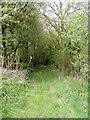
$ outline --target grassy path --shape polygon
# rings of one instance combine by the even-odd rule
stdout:
[[[2,68],[0,63],[0,95],[1,93],[2,81]],[[1,110],[1,96],[0,98],[0,120],[2,115]]]
[[[28,73],[28,78],[27,80],[29,83],[26,82],[22,84],[18,84],[14,82],[14,84],[12,81],[11,85],[10,98],[8,98],[6,102],[4,99],[3,104],[3,117],[10,117],[30,118],[61,118],[87,118],[88,116],[88,112],[87,105],[88,107],[87,98],[87,92],[88,88],[87,87],[87,83],[83,81],[83,91],[81,88],[78,81],[77,83],[76,80],[77,79],[70,77],[66,76],[62,77],[61,75],[59,80],[57,77],[57,70],[53,69],[50,70],[42,70],[31,72]],[[9,88],[7,84],[5,87],[5,88],[7,87],[8,92],[9,90]]]

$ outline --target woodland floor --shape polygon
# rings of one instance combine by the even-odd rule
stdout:
[[[0,93],[1,95],[1,91],[2,81],[2,67],[0,67]],[[0,103],[0,120],[1,120],[1,102]],[[1,101],[1,97],[0,96],[0,101]]]
[[[3,85],[2,89],[3,93],[2,102],[2,109],[3,115],[2,113],[3,118],[87,118],[88,116],[88,85],[87,80],[82,80],[82,88],[80,85],[79,79],[65,75],[63,77],[60,73],[59,79],[57,76],[57,69],[48,68],[50,69],[45,68],[43,69],[37,70],[31,71],[33,70],[29,70],[25,78],[24,73],[27,71],[22,72],[21,70],[17,75],[14,70],[12,73],[13,73],[12,78],[10,72],[6,72],[9,74],[5,74],[4,72],[3,79]]]

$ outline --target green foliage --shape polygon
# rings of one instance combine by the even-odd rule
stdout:
[[[41,33],[43,32],[42,23],[41,25],[40,17],[38,11],[35,7],[33,3],[25,3],[11,4],[3,5],[3,2],[2,4],[2,27],[3,33],[2,31],[3,37],[4,37],[2,41],[3,45],[3,56],[4,58],[3,63],[5,67],[14,68],[18,65],[18,64],[22,64],[22,66],[19,66],[23,68],[29,67],[31,61],[30,60],[30,56],[33,56],[35,50],[37,46],[37,42],[39,42],[39,41],[42,37]],[[14,8],[14,10],[10,11],[8,10],[11,9]],[[6,10],[6,11],[3,10],[7,9]],[[18,11],[21,10],[21,12]],[[7,11],[7,16],[6,14]],[[31,51],[33,52],[28,52]],[[15,11],[15,15],[14,13]],[[18,15],[18,19],[17,17]],[[16,63],[17,65],[15,65]]]
[[[87,79],[88,67],[88,31],[87,27],[88,25],[87,6],[79,3],[72,3],[72,7],[68,4],[64,9],[61,1],[60,5],[45,3],[26,2],[22,3],[16,2],[18,3],[8,3],[2,2],[1,4],[2,18],[1,16],[2,32],[2,44],[0,40],[0,59],[2,59],[3,65],[4,68],[13,69],[26,69],[27,71],[25,81],[22,80],[22,78],[18,78],[16,74],[14,79],[9,75],[3,75],[2,96],[0,92],[0,97],[2,97],[2,109],[3,115],[2,113],[3,118],[34,118],[60,118],[83,118],[88,118],[88,93],[87,95],[88,89]],[[77,10],[73,12],[73,8],[84,8],[80,12]],[[47,14],[49,12],[53,13],[51,17]],[[50,8],[48,12],[47,12],[48,8]]]
[[[8,68],[18,68],[18,69],[22,68],[26,69],[30,67],[33,67],[37,65],[49,65],[53,64],[58,67],[61,71],[66,71],[69,73],[77,74],[80,76],[87,77],[88,65],[87,63],[88,59],[88,31],[87,26],[88,22],[88,18],[86,14],[87,10],[87,8],[84,4],[83,8],[85,13],[81,11],[80,13],[77,11],[70,15],[66,17],[61,15],[68,15],[68,8],[65,14],[61,4],[61,8],[60,10],[58,5],[57,10],[53,10],[51,5],[51,9],[58,18],[58,19],[53,16],[52,20],[50,17],[45,14],[45,12],[41,15],[40,9],[44,10],[45,11],[44,5],[46,5],[44,3],[38,4],[32,2],[28,3],[15,3],[17,4],[11,3],[7,3],[7,4],[3,2],[1,5],[2,7],[2,33],[3,37],[2,41],[3,49],[3,67]],[[79,3],[74,5],[70,8],[74,9],[75,5],[79,6],[83,5]],[[60,15],[57,16],[57,11]],[[43,20],[42,20],[43,14],[44,16]]]
[[[52,42],[52,41],[48,36],[48,38],[44,40],[44,38],[42,42],[41,40],[40,43],[38,45],[37,49],[35,51],[34,59],[33,60],[33,64],[36,65],[40,64],[43,65],[49,65],[54,63],[55,62],[54,58],[55,52],[55,48]]]
[[[87,16],[78,13],[74,15],[73,14],[72,19],[69,20],[69,25],[68,30],[66,34],[66,38],[65,47],[66,51],[68,52],[71,57],[71,62],[73,69],[75,72],[83,75],[83,77],[86,77],[87,75],[88,65],[88,61],[87,63],[88,59],[88,30],[87,26],[88,22],[87,20]],[[83,69],[84,67],[84,71]]]

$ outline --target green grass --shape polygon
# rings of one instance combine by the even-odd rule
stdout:
[[[84,79],[82,82],[82,88],[80,85],[79,80],[73,77],[70,77],[66,76],[62,77],[60,73],[60,77],[58,80],[57,74],[57,70],[53,68],[49,69],[43,68],[45,69],[35,70],[33,71],[29,70],[27,76],[26,80],[25,82],[21,84],[17,82],[17,80],[12,81],[5,83],[6,79],[5,75],[3,78],[2,101],[2,107],[3,115],[2,113],[3,118],[87,118],[88,116],[88,84]],[[33,83],[32,78],[33,76],[34,81]]]

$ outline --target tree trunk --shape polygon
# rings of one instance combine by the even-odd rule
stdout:
[[[3,63],[3,67],[6,68],[8,64],[7,51],[7,47],[5,41],[5,32],[6,26],[3,26],[2,24],[2,34],[3,38],[2,42],[3,46],[3,55],[4,59]]]

